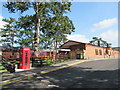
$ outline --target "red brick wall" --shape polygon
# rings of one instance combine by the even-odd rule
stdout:
[[[113,57],[116,58],[120,58],[120,52],[116,50],[113,50]]]
[[[76,59],[76,54],[84,53],[84,59],[97,58],[105,58],[108,57],[106,58],[110,57],[108,56],[109,54],[111,58],[118,58],[118,56],[120,53],[119,51],[113,50],[110,48],[105,48],[92,45],[86,44],[87,45],[83,44],[81,44],[77,45],[71,46],[71,50],[68,55],[70,58],[71,59]],[[99,51],[98,52],[98,54],[97,56],[95,50]],[[107,49],[108,53],[106,51]]]
[[[85,56],[85,58],[88,58],[86,59],[91,58],[104,57],[105,55],[105,50],[107,49],[100,47],[90,45],[86,45]],[[95,50],[99,51],[98,52],[98,54],[97,56]],[[102,54],[103,55],[100,55],[100,51],[98,50],[101,50]]]
[[[107,55],[107,53],[106,53],[106,48],[98,47],[97,46],[92,46],[92,45],[86,45],[86,50],[85,50],[85,58],[100,58],[100,57],[109,57],[108,55],[110,55],[110,57],[112,57],[112,58],[117,58],[119,54],[119,51],[115,51],[115,50],[113,50],[110,48],[108,49],[108,55]],[[98,55],[96,55],[95,50],[98,50]],[[102,55],[100,55],[100,51],[99,50],[101,50],[102,51]]]

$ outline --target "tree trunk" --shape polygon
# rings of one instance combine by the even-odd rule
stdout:
[[[98,40],[98,46],[100,46],[100,40]]]
[[[109,44],[107,42],[107,48],[109,48]]]
[[[56,59],[57,47],[57,42],[55,38],[54,45],[54,50],[53,59],[53,63],[55,63]]]
[[[34,53],[35,57],[38,57],[39,46],[40,32],[40,21],[38,13],[39,13],[38,8],[39,2],[36,2],[36,30],[34,40]]]
[[[14,33],[12,33],[12,49],[14,46]]]

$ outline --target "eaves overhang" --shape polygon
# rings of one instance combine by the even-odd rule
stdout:
[[[71,40],[68,41],[64,43],[64,44],[60,46],[60,49],[70,49],[71,46],[81,44],[86,44],[84,43]]]

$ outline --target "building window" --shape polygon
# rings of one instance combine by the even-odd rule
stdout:
[[[40,52],[40,56],[43,56],[44,54],[44,52]]]
[[[99,50],[95,49],[95,54],[98,55],[98,51]]]
[[[102,55],[102,51],[100,50],[99,49],[99,54]]]
[[[50,56],[50,52],[47,52],[47,56]]]

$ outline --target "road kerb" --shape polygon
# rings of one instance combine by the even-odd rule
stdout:
[[[33,75],[31,75],[29,76],[17,78],[14,78],[14,81],[13,79],[11,80],[2,81],[2,83],[0,83],[0,85],[4,85],[16,82],[26,79],[33,77]]]
[[[86,62],[93,61],[100,60],[102,59],[96,59],[92,60],[84,60],[76,63],[70,64],[66,66],[62,66],[51,70],[42,71],[38,73],[35,74],[42,74],[40,75],[44,74],[54,71],[65,68],[76,65],[81,63]],[[0,85],[4,85],[16,82],[26,79],[34,77],[34,74],[30,75],[24,77],[16,78],[9,80],[7,80],[0,82]]]

